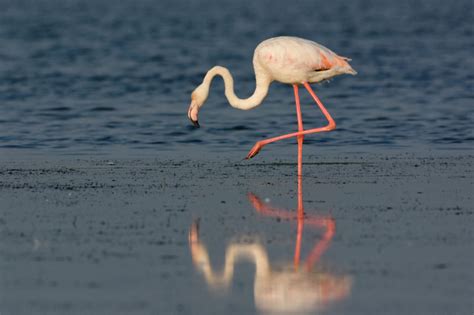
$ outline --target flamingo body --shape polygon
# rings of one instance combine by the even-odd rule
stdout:
[[[264,41],[256,47],[254,55],[254,66],[257,73],[260,69],[271,79],[282,83],[293,84],[300,84],[303,82],[316,83],[340,74],[357,74],[348,63],[348,58],[339,56],[329,49],[315,42],[300,38],[283,36],[272,38]]]

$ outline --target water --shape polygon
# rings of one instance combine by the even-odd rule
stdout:
[[[296,165],[289,163],[237,163],[231,160],[197,162],[193,160],[169,161],[154,158],[116,159],[111,163],[99,158],[73,159],[61,157],[2,162],[0,168],[0,309],[2,314],[101,314],[237,314],[322,314],[393,315],[406,314],[427,315],[470,314],[473,300],[473,245],[472,155],[457,155],[415,157],[411,154],[383,155],[369,154],[308,157],[304,164],[304,177],[296,179]],[[304,211],[305,216],[297,220],[298,211]],[[199,231],[193,230],[194,222],[199,222]]]
[[[222,82],[216,79],[207,103],[200,113],[202,129],[193,129],[186,116],[190,93],[210,67],[217,64],[227,66],[235,76],[237,94],[243,98],[249,96],[255,87],[251,62],[253,50],[260,41],[277,35],[293,35],[317,41],[342,55],[351,57],[358,76],[337,77],[330,83],[315,87],[317,92],[337,122],[339,129],[330,133],[308,136],[305,142],[341,149],[373,151],[385,148],[471,149],[472,143],[474,62],[473,57],[472,0],[460,1],[447,5],[441,1],[353,1],[298,1],[297,5],[284,1],[88,1],[1,1],[0,31],[0,149],[16,148],[58,153],[86,152],[93,153],[120,151],[150,153],[168,151],[179,154],[198,148],[208,151],[238,151],[243,156],[256,141],[297,129],[292,88],[275,82],[263,105],[253,111],[241,111],[231,108],[224,99]],[[306,128],[324,125],[322,115],[303,91],[303,117]],[[290,140],[272,146],[286,150],[295,143]]]
[[[267,314],[272,311],[343,314],[463,314],[472,311],[472,175],[474,52],[472,0],[368,1],[198,0],[0,0],[0,314]],[[186,118],[191,92],[201,81],[207,70],[216,64],[228,67],[235,77],[237,96],[246,97],[254,91],[252,60],[253,48],[263,40],[278,35],[292,35],[314,40],[351,59],[358,76],[343,76],[314,87],[339,126],[335,131],[305,137],[303,178],[297,178],[295,161],[278,152],[297,155],[294,139],[268,145],[255,162],[239,162],[256,141],[297,129],[292,87],[274,83],[262,106],[248,112],[231,108],[224,97],[222,81],[215,80],[208,100],[200,113],[201,128],[196,130]],[[206,277],[201,258],[209,254],[208,268],[216,274],[225,268],[226,250],[232,247],[254,252],[234,260],[235,275],[220,287]],[[326,124],[307,92],[301,89],[303,118],[306,129]],[[318,261],[312,254],[327,235],[331,221],[336,229]],[[293,215],[304,206],[305,220],[273,216],[272,209]],[[188,242],[195,221],[200,221],[199,244]],[[266,266],[271,276],[256,279],[257,266]],[[305,273],[296,272],[304,263],[312,267]],[[420,152],[392,154],[391,149]],[[291,294],[289,301],[272,292]],[[295,263],[299,245],[301,249],[299,265]],[[82,154],[87,157],[79,159],[68,157]],[[309,155],[311,151],[328,155]]]

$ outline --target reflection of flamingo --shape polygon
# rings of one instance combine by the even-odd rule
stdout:
[[[196,221],[192,226],[190,232],[190,245],[193,262],[198,269],[202,272],[208,284],[212,287],[218,289],[229,286],[233,277],[235,264],[240,260],[254,261],[256,268],[254,286],[254,295],[257,308],[263,311],[275,311],[292,314],[296,312],[308,312],[324,308],[329,303],[343,299],[350,293],[352,281],[349,276],[337,276],[326,272],[306,270],[295,270],[291,268],[276,271],[272,268],[265,248],[258,242],[242,244],[232,243],[226,248],[224,268],[222,272],[216,273],[212,268],[206,246],[199,240],[198,227]]]
[[[256,79],[256,88],[252,96],[246,99],[240,99],[234,94],[233,79],[228,69],[217,65],[208,71],[202,83],[193,92],[191,96],[191,102],[188,112],[189,119],[198,127],[198,112],[208,97],[211,81],[217,75],[223,77],[225,85],[225,94],[231,106],[243,110],[248,110],[260,105],[267,94],[272,80],[293,85],[298,119],[298,132],[291,133],[257,142],[248,154],[247,159],[254,157],[265,145],[276,141],[292,137],[302,136],[308,134],[333,130],[336,124],[326,109],[311,88],[309,83],[316,83],[343,74],[356,74],[355,70],[348,64],[349,58],[339,56],[324,46],[311,41],[295,37],[276,37],[264,41],[258,45],[254,52],[253,63]],[[317,104],[329,122],[328,126],[304,130],[303,129],[298,91],[298,84],[303,84]]]
[[[319,271],[314,271],[313,267],[327,248],[335,232],[335,221],[329,217],[321,217],[309,215],[305,216],[302,193],[302,175],[298,177],[298,205],[297,212],[274,208],[264,203],[254,194],[250,193],[248,197],[254,208],[263,215],[298,221],[298,225],[293,268],[288,268],[281,271],[275,271],[271,267],[265,248],[257,242],[246,244],[231,243],[227,248],[225,256],[225,263],[223,273],[217,274],[213,271],[206,246],[199,240],[198,222],[194,222],[189,232],[189,243],[194,263],[204,275],[207,282],[213,287],[225,287],[229,285],[233,277],[235,263],[241,259],[253,261],[256,266],[254,293],[256,305],[259,309],[267,311],[293,312],[305,312],[320,309],[330,302],[343,299],[350,293],[352,281],[349,276],[338,276]],[[306,261],[305,268],[299,268],[303,226],[305,221],[309,226],[321,228],[325,228],[325,232],[321,240],[316,243]],[[301,168],[301,154],[299,154],[298,165],[299,175]],[[301,153],[302,142],[298,141],[298,152]]]

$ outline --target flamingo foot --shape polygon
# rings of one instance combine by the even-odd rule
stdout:
[[[257,155],[263,147],[263,145],[259,140],[250,151],[246,157],[246,159],[250,159]]]

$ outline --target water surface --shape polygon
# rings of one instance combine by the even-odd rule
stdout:
[[[13,1],[1,0],[0,27],[0,147],[38,149],[50,152],[157,152],[169,151],[181,154],[198,147],[210,151],[236,151],[244,153],[258,140],[297,129],[292,88],[275,82],[262,106],[252,111],[242,111],[231,108],[224,97],[222,81],[215,80],[208,102],[201,112],[202,129],[191,128],[186,116],[190,93],[201,81],[206,71],[216,64],[227,66],[235,76],[237,95],[248,97],[255,87],[251,62],[254,47],[263,39],[280,35],[292,35],[314,40],[353,60],[352,65],[360,74],[335,78],[331,83],[316,86],[317,92],[337,122],[339,129],[330,133],[310,136],[305,139],[312,147],[331,146],[333,150],[340,148],[373,151],[384,148],[466,149],[472,147],[474,61],[473,57],[472,1],[457,1],[447,6],[441,1],[348,1],[300,1],[296,4],[280,1],[112,1]],[[303,117],[306,128],[320,126],[325,123],[321,114],[303,90]],[[294,145],[294,141],[288,140],[273,146],[284,148]]]

